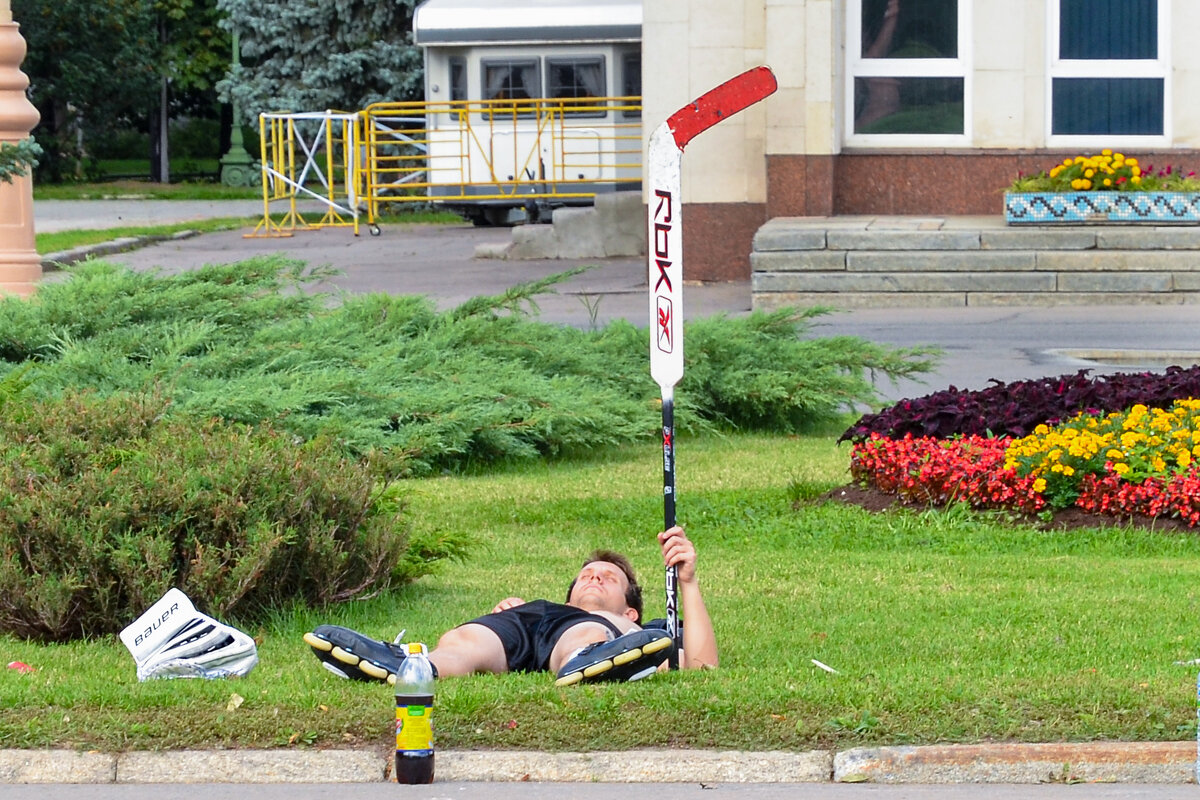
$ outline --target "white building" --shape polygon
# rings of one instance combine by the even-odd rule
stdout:
[[[645,0],[643,7],[643,117],[647,133],[686,102],[745,69],[762,64],[772,67],[780,86],[775,95],[695,139],[684,155],[685,242],[691,274],[700,279],[748,278],[751,240],[759,225],[774,217],[862,214],[961,215],[1002,213],[1002,189],[1019,173],[1046,170],[1064,155],[1110,147],[1137,154],[1142,164],[1200,166],[1200,57],[1191,52],[1200,22],[1200,2],[1193,0],[674,0]]]

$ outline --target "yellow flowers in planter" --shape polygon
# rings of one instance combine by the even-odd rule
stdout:
[[[1152,165],[1139,164],[1139,159],[1105,148],[1098,154],[1066,158],[1048,171],[1031,176],[1019,176],[1008,189],[1009,192],[1129,191],[1200,191],[1200,180],[1196,180],[1195,173],[1168,166],[1155,171]]]
[[[1142,170],[1136,158],[1128,158],[1121,153],[1105,149],[1101,154],[1092,156],[1078,156],[1066,159],[1049,171],[1048,176],[1051,180],[1060,179],[1076,191],[1105,190],[1139,187],[1142,182]]]
[[[1005,468],[1015,470],[1019,477],[1034,476],[1048,496],[1078,494],[1078,487],[1084,476],[1114,474],[1129,482],[1140,482],[1150,477],[1166,478],[1185,472],[1200,456],[1200,399],[1177,400],[1169,409],[1152,408],[1139,404],[1124,412],[1108,414],[1081,414],[1055,426],[1039,425],[1031,435],[1012,441],[1005,453]]]

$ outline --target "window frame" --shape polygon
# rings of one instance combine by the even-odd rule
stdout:
[[[844,144],[850,147],[895,148],[968,147],[972,145],[973,91],[973,51],[971,9],[973,4],[968,0],[957,0],[957,56],[953,58],[865,58],[862,54],[862,0],[849,0],[846,4],[846,72],[844,78]],[[963,80],[963,132],[959,134],[933,133],[929,134],[907,133],[888,134],[874,133],[855,133],[854,128],[855,83],[858,78],[949,78]]]
[[[1157,0],[1157,59],[1063,59],[1059,57],[1061,8],[1061,0],[1050,0],[1046,3],[1047,15],[1047,74],[1045,88],[1045,138],[1048,146],[1093,149],[1116,147],[1124,149],[1170,146],[1172,138],[1172,82],[1170,52],[1170,15],[1171,3],[1167,0]],[[1163,80],[1163,115],[1161,135],[1103,134],[1053,134],[1053,83],[1058,78],[1150,78]]]
[[[621,96],[631,96],[642,97],[642,54],[639,47],[637,51],[631,50],[618,51],[613,59],[617,62],[614,66],[619,69],[619,78],[615,86]],[[635,94],[627,94],[629,78],[631,74],[630,63],[636,63],[638,90]],[[640,120],[642,116],[641,111],[634,111],[622,110],[620,114],[621,118],[627,120]]]
[[[480,113],[485,118],[504,116],[510,113],[503,110],[506,105],[511,105],[516,112],[517,118],[534,117],[537,102],[542,99],[544,89],[542,85],[543,58],[539,55],[522,55],[516,56],[496,56],[481,58],[479,71],[481,82],[480,98],[484,105]],[[533,74],[538,85],[534,89],[529,98],[521,98],[501,100],[486,97],[488,82],[488,67],[502,65],[520,65],[526,67],[532,66]]]
[[[451,102],[466,101],[470,98],[469,86],[468,59],[462,55],[452,55],[447,58],[447,73],[448,95]],[[456,87],[454,79],[454,70],[456,65],[460,68],[461,85]],[[456,96],[461,88],[462,97]]]
[[[570,110],[570,103],[564,104],[564,116],[574,118],[602,118],[608,115],[607,102],[602,99],[607,97],[608,77],[608,58],[602,53],[582,55],[548,55],[543,58],[544,69],[543,84],[543,97],[549,103],[561,100],[569,101],[574,98],[555,98],[551,92],[551,70],[555,65],[574,64],[572,65],[599,64],[600,70],[601,82],[604,87],[604,93],[595,97],[599,100],[592,105],[604,105],[605,109],[594,111],[586,111]]]

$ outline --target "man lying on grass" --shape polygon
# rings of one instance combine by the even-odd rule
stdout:
[[[601,549],[590,555],[568,588],[566,604],[509,597],[499,602],[490,613],[454,628],[442,636],[429,656],[437,676],[548,670],[557,674],[557,686],[596,680],[629,681],[647,677],[663,667],[673,645],[662,619],[641,624],[642,605],[641,590],[628,559],[617,553]],[[677,566],[681,616],[686,621],[679,661],[682,668],[716,667],[718,660],[716,639],[696,575],[696,550],[679,526],[657,534],[666,566]],[[334,674],[356,680],[375,680],[393,683],[405,654],[400,646],[372,639],[345,627],[322,625],[303,637],[323,665]]]

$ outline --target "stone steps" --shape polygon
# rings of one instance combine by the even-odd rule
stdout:
[[[818,304],[844,308],[949,306],[1182,304],[1200,302],[1200,226],[1160,227],[1146,226],[1006,227],[1001,217],[908,218],[904,217],[773,218],[757,231],[751,256],[753,305],[759,309]]]

